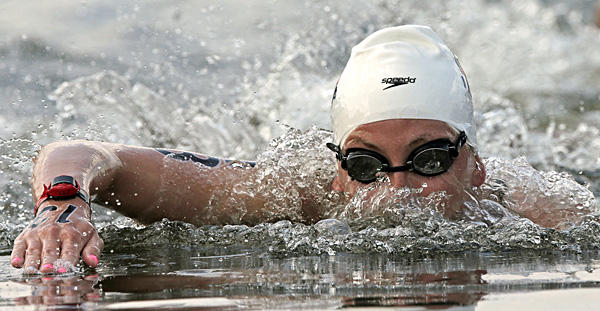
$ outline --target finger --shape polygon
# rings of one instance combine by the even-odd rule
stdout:
[[[12,266],[16,268],[20,268],[24,266],[23,265],[25,261],[25,252],[27,245],[24,239],[18,238],[17,239],[14,244],[13,249],[11,256],[11,262]]]
[[[75,266],[78,262],[80,257],[82,246],[81,239],[76,239],[70,238],[63,241],[62,246],[60,257],[62,263],[62,267],[58,271],[59,273],[63,273],[67,272],[70,268]]]
[[[42,259],[40,271],[42,273],[54,273],[56,269],[55,270],[54,264],[58,258],[60,251],[60,240],[53,238],[44,241],[42,253]]]
[[[38,269],[40,265],[40,257],[42,246],[41,242],[36,239],[28,242],[27,248],[25,253],[24,266],[25,270],[24,273],[35,273]]]
[[[82,254],[83,260],[85,264],[92,268],[96,268],[98,266],[100,254],[104,246],[103,240],[99,237],[98,233],[94,231],[90,239],[86,244],[83,249]]]

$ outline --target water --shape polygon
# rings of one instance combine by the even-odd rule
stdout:
[[[6,1],[0,4],[0,171],[0,298],[0,308],[10,310],[60,308],[93,310],[142,309],[149,307],[237,309],[328,309],[344,307],[390,306],[435,307],[463,310],[532,309],[586,309],[598,303],[600,222],[594,215],[600,190],[600,126],[597,116],[600,110],[600,29],[591,26],[593,1],[391,1],[328,3],[309,1],[293,3],[273,1],[224,3],[215,1],[99,3],[65,0],[44,4],[31,1]],[[408,191],[346,202],[344,197],[328,191],[336,161],[322,143],[331,139],[328,111],[331,92],[349,54],[349,48],[378,28],[410,23],[431,25],[457,54],[470,79],[474,97],[480,149],[489,175],[460,221],[446,220],[436,209],[443,195],[418,200]],[[95,204],[95,221],[106,244],[98,270],[81,269],[64,276],[24,276],[8,263],[13,240],[33,215],[28,179],[39,146],[58,139],[91,139],[138,145],[190,150],[231,158],[256,160],[261,172],[255,185],[241,184],[216,198],[212,207],[243,213],[239,193],[266,192],[273,220],[284,214],[293,220],[250,226],[234,225],[197,227],[167,220],[146,227]],[[312,225],[298,223],[300,198],[308,193],[332,219]],[[558,214],[557,229],[543,228],[517,214]],[[383,179],[378,193],[391,194]]]

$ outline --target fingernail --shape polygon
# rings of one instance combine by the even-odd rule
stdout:
[[[98,264],[98,260],[96,256],[92,254],[88,256],[94,261],[96,265]]]
[[[53,265],[49,264],[44,264],[46,265],[43,265],[42,269],[54,269]]]
[[[18,264],[21,260],[21,258],[20,257],[16,257],[11,260],[11,264],[14,265]]]
[[[67,271],[67,269],[65,268],[59,268],[57,272],[60,273],[66,273]]]

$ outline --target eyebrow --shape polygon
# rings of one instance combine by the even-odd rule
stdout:
[[[346,144],[347,145],[351,143],[354,143],[362,145],[367,148],[377,152],[381,153],[383,150],[376,145],[369,142],[361,138],[357,137],[356,138],[352,138],[347,141]],[[351,147],[354,148],[358,148],[356,147]],[[347,148],[345,149],[349,149],[351,148]]]
[[[407,144],[407,147],[413,147],[415,148],[427,142],[434,140],[431,136],[432,135],[425,134],[423,134],[417,137]]]

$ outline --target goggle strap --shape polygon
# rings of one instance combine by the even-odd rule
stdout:
[[[467,138],[465,131],[461,131],[456,141],[455,142],[455,146],[458,151],[466,142]]]
[[[459,151],[461,148],[466,142],[467,137],[464,131],[461,131],[458,137],[455,142],[454,146],[449,149],[449,152],[452,158],[452,159],[456,159],[458,157],[459,153]]]
[[[339,146],[332,143],[326,143],[326,146],[332,151],[336,153],[336,157],[339,161],[343,161],[344,160],[344,156],[341,152],[341,150]]]
[[[386,165],[382,168],[382,171],[385,172],[393,172],[408,171],[412,169],[412,163],[408,163],[407,165],[401,166],[390,167]]]

